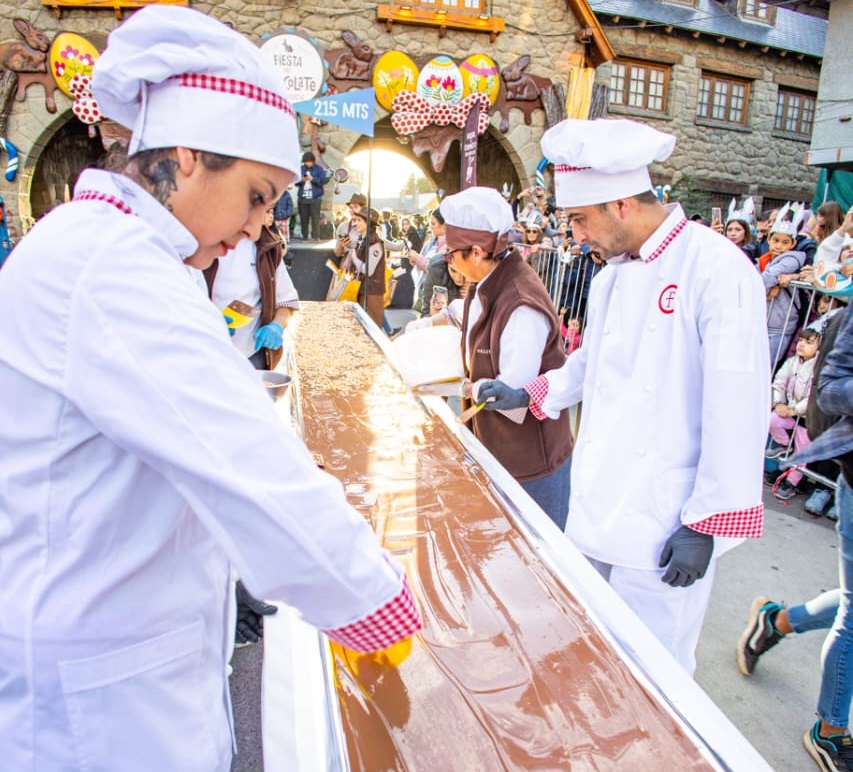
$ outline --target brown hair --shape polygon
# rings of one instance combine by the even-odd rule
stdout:
[[[840,205],[834,201],[828,201],[819,206],[816,213],[824,218],[823,226],[819,222],[813,230],[813,235],[816,241],[819,243],[840,228],[844,220],[844,213]]]

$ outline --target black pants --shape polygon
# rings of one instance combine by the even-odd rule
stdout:
[[[303,239],[320,239],[319,218],[322,200],[320,199],[299,199],[298,204],[301,231]],[[310,222],[310,236],[309,233],[309,220]]]

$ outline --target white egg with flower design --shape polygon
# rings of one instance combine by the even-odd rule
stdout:
[[[435,104],[455,105],[462,99],[463,91],[463,84],[460,70],[453,60],[446,56],[437,56],[431,60],[422,68],[418,78],[416,93],[420,96]]]

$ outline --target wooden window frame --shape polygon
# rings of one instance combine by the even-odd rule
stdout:
[[[804,139],[810,139],[813,131],[817,102],[817,97],[815,93],[792,88],[780,87],[777,93],[776,111],[774,115],[774,131]],[[795,96],[803,100],[811,100],[811,118],[809,122],[807,131],[802,130],[804,107],[802,100],[798,108],[797,130],[792,130],[787,127],[789,115],[790,97]],[[780,99],[782,108],[780,114]]]
[[[466,0],[451,0],[455,5],[448,4],[448,0],[396,0],[392,3],[377,4],[377,19],[385,22],[387,31],[391,31],[394,23],[400,23],[436,27],[439,31],[439,36],[443,37],[447,29],[454,29],[488,33],[493,43],[498,34],[505,30],[504,18],[490,15],[487,0],[476,0],[477,8],[465,7]]]
[[[738,0],[738,15],[742,18],[763,23],[770,25],[775,25],[776,15],[776,5],[772,3],[759,0]],[[754,6],[757,10],[751,10],[748,6]]]
[[[701,82],[704,78],[710,81],[706,113],[700,113],[701,105],[701,99],[697,99],[697,108],[696,115],[697,119],[709,122],[723,126],[727,125],[740,127],[747,126],[751,89],[751,80],[740,78],[711,71],[701,70],[700,75],[700,96],[702,87]],[[714,98],[717,92],[716,83],[724,82],[731,85],[743,86],[744,90],[743,102],[740,121],[731,119],[732,104],[732,89],[729,87],[726,103],[726,118],[718,118],[713,116],[715,100]]]
[[[611,85],[609,104],[619,108],[623,108],[631,110],[640,110],[651,113],[666,115],[668,108],[668,100],[671,68],[669,64],[621,57],[614,59],[610,66],[621,65],[625,67],[624,83],[621,93],[621,98],[617,101],[612,98],[615,92]],[[631,94],[630,87],[632,70],[636,68],[645,70],[643,98],[643,105],[633,105],[629,102]],[[663,74],[662,95],[662,104],[660,108],[648,106],[650,95],[650,71],[658,71]],[[611,69],[611,84],[613,75]]]

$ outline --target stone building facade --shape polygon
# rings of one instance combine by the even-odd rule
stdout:
[[[402,51],[417,62],[442,54],[459,63],[475,52],[488,55],[501,69],[525,55],[530,59],[524,74],[567,86],[571,66],[600,64],[612,53],[585,0],[543,0],[527,13],[509,0],[483,1],[479,19],[500,20],[505,26],[499,35],[431,23],[418,24],[388,23],[379,19],[379,4],[362,0],[248,2],[244,0],[196,1],[191,6],[234,26],[254,41],[284,30],[299,32],[313,39],[321,51],[344,48],[341,33],[351,30],[378,55],[391,50]],[[70,110],[71,100],[60,91],[55,91],[56,112],[48,112],[45,89],[37,84],[28,87],[24,101],[13,101],[5,126],[5,137],[19,149],[20,169],[14,183],[0,177],[0,193],[6,201],[12,239],[18,238],[41,215],[66,198],[80,169],[101,155],[100,140],[94,131],[76,120]],[[534,184],[536,170],[542,160],[539,141],[546,126],[546,112],[540,103],[527,113],[514,107],[492,115],[486,134],[481,137],[478,152],[479,183],[498,186],[509,181],[518,189]],[[0,42],[21,39],[11,23],[18,16],[52,39],[62,31],[82,35],[102,50],[108,32],[120,23],[111,8],[60,7],[59,15],[33,0],[23,4],[0,0]],[[410,145],[402,144],[390,127],[389,114],[377,104],[375,146],[393,149],[412,158],[436,184],[449,192],[459,188],[459,142],[453,142],[442,172],[437,172],[426,157],[415,157]],[[323,162],[331,168],[342,166],[347,154],[369,146],[368,137],[328,124],[320,126],[319,138],[324,144]],[[437,0],[455,6],[471,7],[471,0]],[[508,120],[507,131],[500,130],[501,118]],[[306,149],[312,143],[305,133]]]
[[[616,87],[609,106],[610,115],[637,118],[679,137],[675,150],[667,161],[652,168],[654,182],[674,186],[680,195],[690,185],[693,201],[707,216],[710,205],[728,206],[731,197],[754,196],[758,208],[769,209],[786,200],[812,201],[818,172],[803,161],[809,146],[814,105],[819,81],[825,19],[797,14],[780,7],[774,22],[784,28],[774,30],[772,24],[746,20],[712,0],[679,3],[648,0],[593,0],[592,5],[617,56],[597,70],[598,81]],[[745,88],[743,114],[700,115],[703,79],[706,85]],[[632,107],[628,85],[613,76],[633,67],[640,75],[654,73],[663,93],[660,100],[637,94],[632,101],[646,104]],[[790,110],[792,103],[800,110],[796,115]],[[625,99],[619,98],[620,87],[624,87]]]

